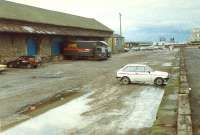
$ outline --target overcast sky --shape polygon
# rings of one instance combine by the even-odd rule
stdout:
[[[200,10],[200,0],[8,0],[14,2],[26,4],[43,8],[52,10],[59,11],[91,18],[94,18],[106,25],[115,31],[115,33],[119,33],[119,11],[122,15],[122,24],[123,34],[128,41],[139,41],[143,40],[148,41],[154,41],[158,40],[161,35],[167,38],[174,36],[177,41],[187,41],[190,36],[191,28],[200,26],[200,16],[199,18]]]

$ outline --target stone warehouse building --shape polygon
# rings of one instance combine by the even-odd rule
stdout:
[[[2,0],[0,0],[0,61],[6,61],[15,57],[22,55],[39,55],[43,57],[47,57],[58,56],[62,54],[62,49],[65,43],[72,40],[107,40],[113,33],[113,31],[104,25],[94,19],[88,18],[52,11],[20,4],[15,3]]]

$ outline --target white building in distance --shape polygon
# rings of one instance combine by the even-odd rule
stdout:
[[[191,37],[190,42],[200,42],[200,28],[195,28],[192,30],[192,34]]]

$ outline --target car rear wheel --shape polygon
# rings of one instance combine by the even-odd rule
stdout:
[[[164,84],[164,80],[161,78],[156,78],[154,82],[154,84],[159,85],[157,86],[162,86]]]
[[[124,77],[121,79],[121,83],[125,85],[128,85],[130,83],[130,79],[128,77]]]

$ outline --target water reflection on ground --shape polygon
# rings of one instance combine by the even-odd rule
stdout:
[[[77,99],[63,105],[47,112],[34,118],[33,118],[10,129],[1,133],[0,134],[1,135],[55,135],[60,134],[64,132],[66,132],[71,129],[77,128],[77,125],[79,125],[78,129],[79,128],[81,128],[85,123],[82,118],[81,114],[89,109],[89,106],[86,104],[90,101],[87,97],[91,94],[87,94],[83,96],[78,98]]]

